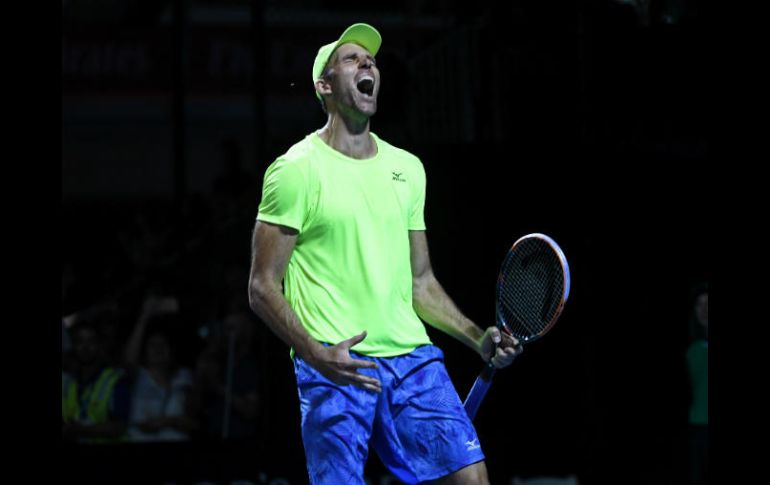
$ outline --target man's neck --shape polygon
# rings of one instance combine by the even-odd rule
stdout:
[[[366,159],[374,157],[377,153],[377,147],[369,131],[369,119],[358,121],[354,121],[343,117],[338,114],[330,114],[327,123],[318,133],[319,137],[328,145],[334,149],[353,159]]]

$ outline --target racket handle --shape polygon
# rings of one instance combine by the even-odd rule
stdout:
[[[495,371],[495,367],[489,363],[476,379],[463,405],[469,418],[473,420],[491,384]]]

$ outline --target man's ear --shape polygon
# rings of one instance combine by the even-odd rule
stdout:
[[[327,79],[321,78],[316,81],[315,86],[317,91],[322,95],[330,95],[332,92],[331,84]]]

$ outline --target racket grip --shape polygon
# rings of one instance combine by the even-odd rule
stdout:
[[[495,369],[493,365],[488,365],[477,378],[472,387],[463,405],[468,416],[472,422],[491,384]]]

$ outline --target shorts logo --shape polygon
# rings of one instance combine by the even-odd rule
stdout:
[[[480,448],[480,446],[478,442],[478,438],[473,439],[475,440],[470,441],[466,441],[467,449],[467,451],[475,450]]]

